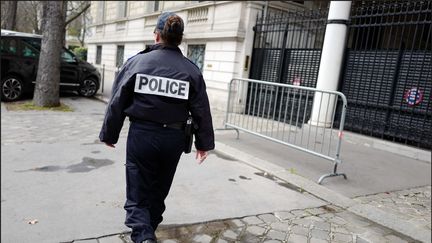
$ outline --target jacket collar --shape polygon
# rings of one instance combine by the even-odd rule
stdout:
[[[161,43],[153,45],[152,45],[147,48],[146,47],[146,51],[148,49],[147,53],[148,52],[155,50],[172,50],[177,52],[182,53],[180,49],[176,46],[165,45]]]

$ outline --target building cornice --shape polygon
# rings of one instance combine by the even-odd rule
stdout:
[[[179,12],[197,8],[213,6],[222,5],[229,3],[235,2],[237,1],[208,1],[204,2],[192,4],[190,4],[173,8],[169,8],[154,12],[150,13],[147,13],[135,16],[130,16],[113,20],[105,21],[101,23],[96,23],[88,25],[88,27],[93,27],[105,25],[134,20],[140,19],[144,19],[150,17],[156,17],[160,15],[163,11],[166,11]]]

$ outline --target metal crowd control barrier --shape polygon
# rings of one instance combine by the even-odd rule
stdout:
[[[239,130],[251,134],[288,146],[334,162],[333,172],[321,176],[318,181],[318,185],[326,178],[336,176],[342,176],[347,180],[346,174],[337,172],[337,166],[341,163],[340,152],[347,103],[346,98],[341,92],[320,90],[313,88],[248,79],[234,78],[229,85],[228,100],[225,121],[225,129],[235,129],[239,138]],[[341,109],[340,115],[336,115],[337,109]],[[341,106],[336,105],[341,102]]]

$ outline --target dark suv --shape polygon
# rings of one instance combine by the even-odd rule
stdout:
[[[33,92],[36,79],[42,36],[40,35],[30,34],[5,30],[1,30],[1,100],[6,101],[14,101],[19,99],[25,93]],[[88,63],[79,59],[71,52],[64,47],[62,53],[60,85],[60,90],[75,90],[81,95],[87,97],[94,96],[99,88],[100,80],[100,74],[95,67]]]

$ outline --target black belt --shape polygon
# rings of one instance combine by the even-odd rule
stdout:
[[[130,121],[135,122],[141,124],[147,125],[151,125],[160,127],[177,129],[179,130],[183,130],[185,126],[185,123],[183,122],[179,122],[167,124],[168,123],[161,123],[145,120],[130,119]]]

